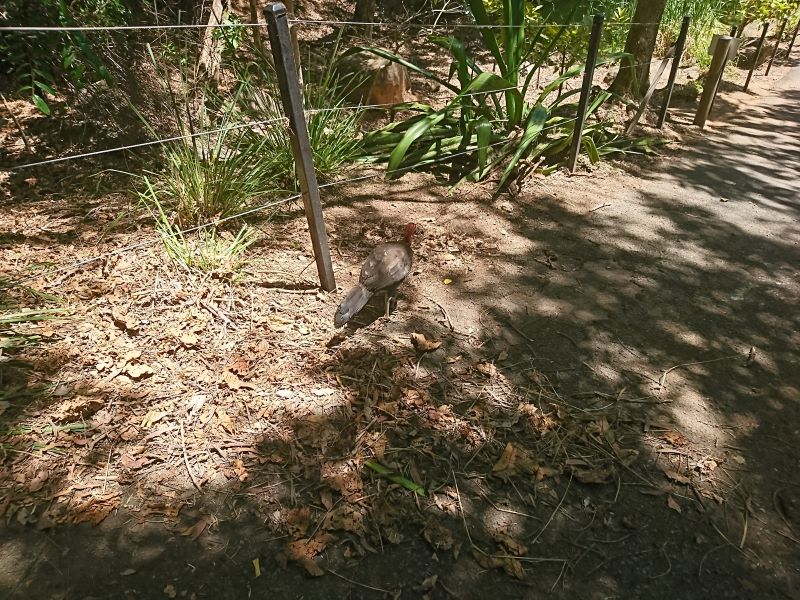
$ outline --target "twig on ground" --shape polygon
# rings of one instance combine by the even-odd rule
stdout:
[[[425,298],[432,302],[440,308],[445,317],[447,321],[448,326],[451,331],[455,330],[454,326],[448,312],[444,306],[429,296],[426,295]]]
[[[603,208],[611,206],[611,204],[609,203],[604,203],[590,210],[589,213],[592,213]]]
[[[674,366],[664,371],[658,383],[663,390],[666,377],[669,373],[677,369],[689,366],[712,363],[713,362],[718,362],[724,360],[728,360],[739,357],[740,356],[737,354],[730,355],[708,360],[685,363]]]
[[[561,498],[559,502],[544,525],[539,531],[529,542],[530,545],[534,545],[549,526],[553,519],[560,509],[570,489],[572,480],[572,474],[570,474],[570,478],[567,486],[564,493]]]
[[[356,581],[338,573],[330,569],[324,569],[329,573],[342,579],[354,585],[367,589],[385,594],[392,594],[392,592],[388,590],[381,588],[375,587]]]
[[[200,300],[200,304],[213,315],[223,321],[233,329],[238,331],[239,327],[234,323],[225,315],[215,307],[209,303],[203,300]]]
[[[714,552],[720,549],[725,547],[725,544],[722,544],[713,548],[712,548],[705,553],[702,558],[699,564],[698,571],[698,577],[702,577],[702,571],[703,565],[708,556]]]
[[[183,455],[184,463],[190,478],[193,484],[198,491],[202,491],[201,487],[196,478],[190,466],[188,459],[185,442],[185,434],[184,429],[183,420],[180,420],[180,426],[181,440]]]
[[[563,337],[572,343],[575,347],[579,349],[579,345],[578,344],[573,338],[566,334],[556,330],[556,334],[562,337]]]

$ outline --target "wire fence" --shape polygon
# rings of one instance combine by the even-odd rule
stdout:
[[[15,32],[21,33],[58,32],[65,33],[74,32],[171,30],[192,29],[227,29],[264,27],[263,23],[236,22],[238,23],[176,24],[84,26],[0,26],[0,32],[10,33]],[[500,29],[520,28],[516,25],[464,23],[428,23],[364,21],[297,19],[289,19],[290,25],[321,26],[339,26],[380,27],[398,29],[432,29],[439,28],[462,29]],[[604,26],[626,27],[633,26],[656,26],[662,23],[656,22],[605,21]],[[543,23],[534,27],[569,28],[591,28],[591,23]]]
[[[299,199],[302,194],[294,194],[243,210],[231,215],[179,230],[154,234],[149,239],[88,258],[40,272],[0,285],[0,289],[6,289],[39,278],[51,278],[59,274],[76,270],[98,261],[146,247],[172,237],[181,236],[255,214]],[[288,124],[287,117],[281,117],[240,123],[234,125],[136,143],[53,158],[16,166],[12,170],[18,170],[45,166],[72,160],[83,159],[116,152],[126,151],[264,125]],[[208,24],[180,24],[97,26],[16,26],[0,27],[0,32],[39,33],[54,32],[135,31],[196,30],[264,27],[262,23],[212,23]],[[296,26],[320,27],[325,26],[379,27],[401,29],[507,29],[515,26],[501,24],[485,25],[469,23],[396,23],[373,21],[290,19],[289,24]],[[385,171],[320,184],[319,189],[327,190],[337,186],[399,174],[426,168],[478,152],[510,143],[508,138],[498,142],[472,147],[456,152],[421,160],[416,164],[402,166],[391,172]],[[408,104],[379,103],[375,104],[343,104],[339,106],[309,108],[305,110],[306,116],[325,112],[396,108],[409,108]],[[424,99],[428,103],[440,101],[446,103],[520,90],[515,86],[439,96],[431,96]],[[547,23],[547,27],[564,28],[590,28],[591,23]],[[654,22],[644,23],[621,21],[609,21],[604,26],[660,25]],[[582,118],[561,119],[555,124],[541,128],[541,134]],[[663,62],[662,57],[650,61],[623,65],[631,68]],[[576,72],[571,78],[579,77],[583,72]]]

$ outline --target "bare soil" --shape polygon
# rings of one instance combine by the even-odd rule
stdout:
[[[724,89],[706,134],[690,129],[691,110],[672,112],[674,141],[660,158],[605,164],[589,172],[530,179],[516,196],[492,197],[493,186],[465,186],[452,195],[429,174],[417,173],[392,182],[374,180],[326,189],[324,200],[337,280],[342,290],[356,281],[360,263],[375,243],[400,237],[405,221],[418,223],[415,269],[391,317],[380,315],[380,298],[354,326],[334,331],[332,317],[342,292],[319,293],[300,205],[256,221],[263,235],[242,272],[202,278],[175,270],[155,241],[150,221],[136,211],[115,157],[3,173],[2,277],[31,277],[8,298],[23,306],[63,306],[66,317],[19,329],[40,339],[36,345],[1,356],[0,591],[8,598],[542,598],[800,598],[800,504],[797,439],[800,433],[798,181],[798,67],[758,80],[750,94]],[[44,120],[15,106],[43,159],[56,135]],[[7,166],[31,161],[9,121],[1,128]],[[415,332],[433,343],[423,353],[411,343]]]

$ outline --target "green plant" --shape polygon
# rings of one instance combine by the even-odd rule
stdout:
[[[222,54],[224,58],[229,59],[233,57],[240,46],[243,39],[246,34],[246,28],[241,25],[241,21],[235,14],[227,13],[222,23],[225,26],[214,29],[212,34],[215,41],[220,41],[222,44]]]
[[[109,32],[93,32],[91,36],[79,31],[64,32],[47,31],[43,32],[7,32],[0,36],[0,71],[7,73],[16,90],[27,97],[44,114],[51,115],[51,99],[63,88],[81,89],[94,82],[102,80],[112,85],[113,79],[103,59],[104,49],[111,46],[115,36]],[[130,13],[122,0],[87,0],[80,2],[68,2],[64,0],[8,0],[0,14],[0,25],[24,26],[123,25]]]
[[[202,227],[187,233],[183,232],[166,214],[162,206],[155,197],[149,206],[157,225],[157,229],[168,257],[176,264],[191,272],[216,273],[221,274],[232,273],[240,269],[244,262],[243,255],[258,239],[257,233],[249,226],[243,225],[236,234],[224,231],[213,225]]]
[[[284,166],[268,153],[266,139],[251,144],[243,133],[251,127],[239,110],[239,92],[229,102],[218,98],[208,85],[197,89],[189,86],[181,70],[181,85],[178,91],[168,67],[163,67],[161,73],[162,82],[167,91],[176,128],[184,135],[181,139],[163,146],[160,171],[147,171],[141,179],[143,184],[138,193],[144,205],[162,207],[173,215],[172,219],[180,226],[193,225],[231,216],[250,206],[254,200],[268,193],[279,191],[281,174]],[[140,116],[153,135],[157,135],[145,118]],[[154,65],[159,65],[151,49],[150,56]]]
[[[480,28],[480,33],[485,47],[494,59],[499,74],[483,70],[459,38],[434,36],[430,40],[447,50],[452,54],[451,74],[458,78],[455,84],[386,51],[375,48],[353,48],[350,52],[366,50],[400,63],[451,90],[456,95],[445,107],[438,109],[418,102],[405,107],[417,114],[399,123],[395,123],[366,135],[364,143],[368,161],[386,160],[389,175],[399,175],[409,168],[446,162],[451,166],[451,177],[456,182],[485,179],[497,166],[504,165],[499,181],[501,187],[512,177],[544,160],[558,161],[570,144],[574,131],[574,119],[562,115],[575,113],[567,101],[576,99],[577,89],[558,94],[560,84],[582,73],[584,64],[572,67],[528,101],[533,76],[548,58],[565,28],[558,28],[546,43],[540,44],[547,27],[529,28],[525,26],[525,2],[521,0],[504,0],[501,20],[508,26],[499,31],[489,27]],[[600,158],[596,148],[607,140],[608,127],[601,122],[586,127],[581,141],[593,160]],[[493,21],[486,12],[482,0],[468,0],[469,9],[478,25],[491,25]],[[587,113],[591,116],[611,96],[607,92],[596,95]],[[619,53],[600,60],[599,64],[620,58]],[[574,10],[563,18],[571,19]]]
[[[364,112],[359,106],[352,106],[347,97],[353,86],[350,80],[343,80],[335,74],[330,62],[316,82],[307,72],[303,92],[307,113],[307,125],[317,178],[321,181],[333,180],[340,173],[342,167],[354,161],[360,154],[359,122]],[[247,118],[255,122],[283,120],[284,114],[280,101],[274,72],[252,64],[256,71],[240,75],[241,86],[239,106]],[[245,130],[242,135],[248,145],[257,145],[266,160],[278,166],[280,183],[285,189],[296,190],[293,153],[288,129],[282,125],[269,124]]]

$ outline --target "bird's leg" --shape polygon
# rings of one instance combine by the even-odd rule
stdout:
[[[389,317],[391,313],[396,309],[397,299],[396,294],[396,290],[385,290],[385,317]]]

